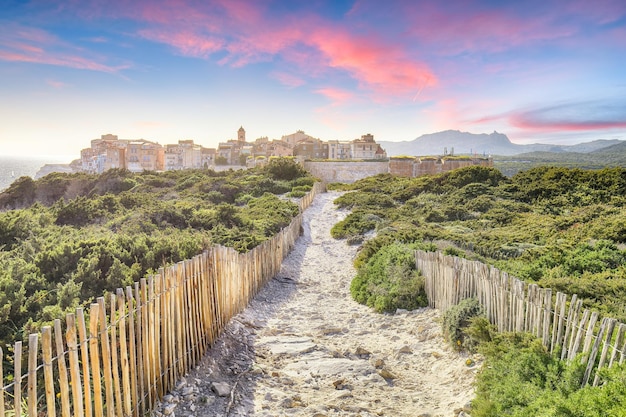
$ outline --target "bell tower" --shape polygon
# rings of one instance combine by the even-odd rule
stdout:
[[[246,141],[245,134],[245,129],[241,126],[238,130],[238,142],[244,142]]]

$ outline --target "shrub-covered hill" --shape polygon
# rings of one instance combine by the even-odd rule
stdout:
[[[132,173],[124,170],[111,170],[99,175],[77,174],[51,174],[37,181],[24,177],[17,180],[0,197],[0,292],[0,343],[4,346],[39,328],[41,323],[58,318],[110,290],[127,285],[165,265],[193,257],[212,244],[220,244],[244,252],[265,241],[289,223],[299,210],[293,197],[300,197],[311,188],[315,180],[291,159],[275,159],[263,168],[240,171],[215,172],[211,170],[198,170]]]
[[[470,167],[434,176],[405,178],[382,175],[368,178],[345,187],[352,190],[335,201],[338,206],[351,209],[351,213],[331,230],[335,237],[360,241],[367,232],[376,231],[376,236],[365,243],[356,260],[358,288],[353,288],[353,294],[361,300],[370,300],[363,292],[368,290],[377,304],[397,308],[379,297],[389,283],[376,283],[367,281],[370,269],[378,265],[381,249],[391,245],[404,245],[439,248],[449,254],[473,258],[492,264],[522,279],[584,298],[586,305],[623,321],[626,315],[626,169],[616,168],[593,171],[589,170],[544,167],[532,169],[507,178],[494,168]],[[389,279],[397,281],[397,275]]]

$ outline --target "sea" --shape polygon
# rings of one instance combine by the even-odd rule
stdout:
[[[47,164],[67,164],[71,162],[72,158],[61,156],[10,156],[0,155],[0,193],[8,188],[14,181],[23,176],[28,176],[34,179],[35,175],[40,168]]]

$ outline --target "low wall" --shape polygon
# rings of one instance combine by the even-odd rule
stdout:
[[[364,178],[375,175],[389,172],[389,161],[373,162],[332,161],[317,162],[311,161],[304,161],[304,168],[313,175],[326,183],[338,182],[347,183],[351,183]]]

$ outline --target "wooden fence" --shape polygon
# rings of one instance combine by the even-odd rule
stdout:
[[[535,284],[528,284],[498,269],[480,262],[444,255],[439,252],[416,251],[416,265],[425,278],[425,286],[430,306],[443,311],[467,298],[476,298],[484,308],[488,319],[501,331],[529,332],[542,339],[544,345],[553,353],[559,353],[562,360],[573,360],[579,353],[586,369],[582,383],[584,387],[589,383],[596,385],[601,381],[596,370],[605,366],[611,367],[616,362],[623,363],[626,355],[625,331],[626,325],[611,318],[603,318],[598,324],[599,314],[586,309],[582,311],[582,301],[575,294],[568,299],[567,295],[559,292],[553,297],[551,289],[541,288]]]
[[[54,326],[43,327],[40,334],[30,334],[27,348],[21,341],[15,342],[13,354],[13,382],[6,384],[0,359],[0,416],[11,415],[80,417],[101,416],[141,416],[153,409],[155,402],[171,389],[179,378],[194,367],[221,332],[230,318],[242,311],[262,286],[279,272],[283,259],[293,247],[301,231],[302,219],[302,213],[274,237],[243,255],[230,248],[214,247],[193,258],[160,270],[157,274],[97,300],[87,311],[80,309],[66,316],[65,325],[59,320],[54,320]],[[309,206],[317,193],[323,191],[323,185],[318,183],[300,202],[301,213]]]

